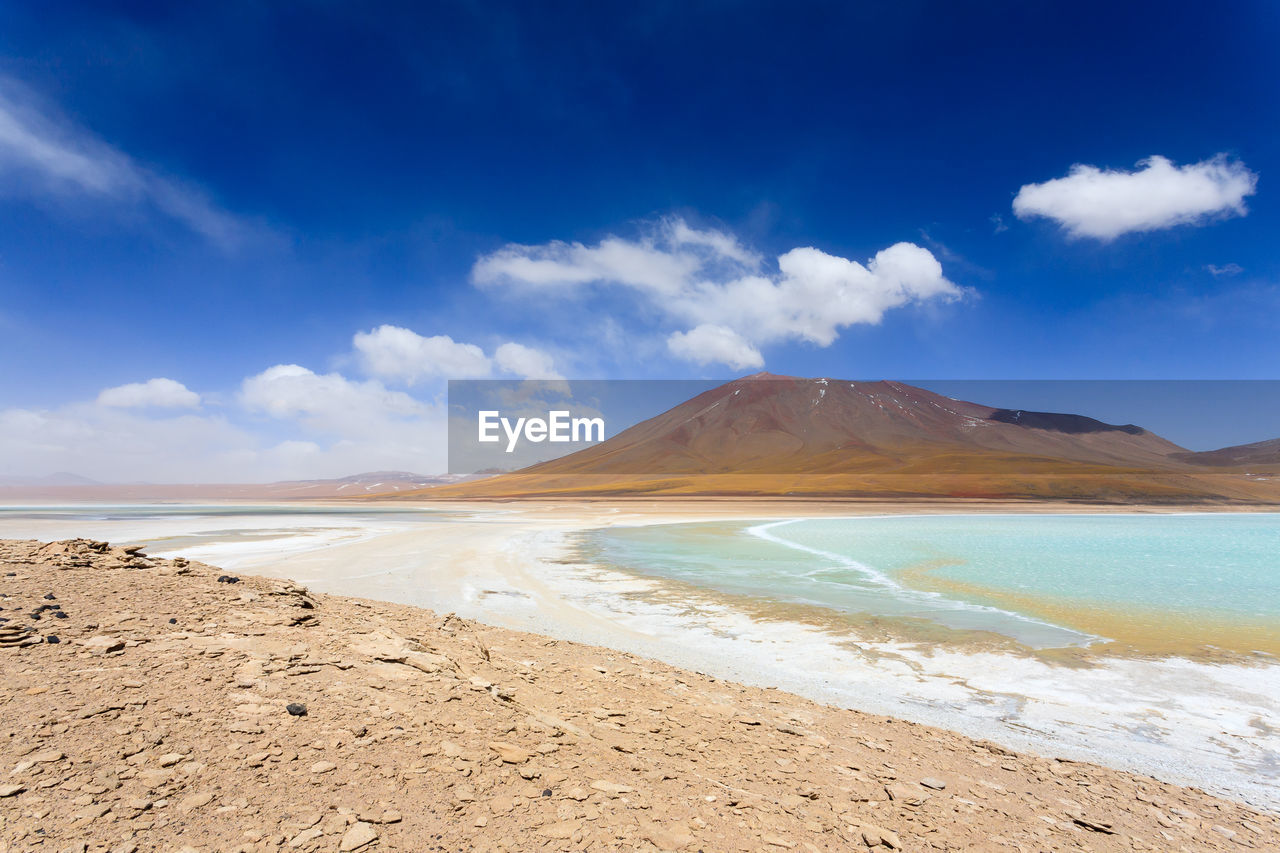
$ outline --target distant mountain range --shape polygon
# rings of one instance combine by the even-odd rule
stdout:
[[[170,500],[278,500],[340,498],[378,494],[397,494],[470,479],[453,475],[423,475],[400,471],[381,471],[363,473],[339,478],[287,481],[263,484],[105,484],[72,474],[58,474],[47,477],[7,477],[0,479],[0,500],[36,499],[102,501]]]
[[[515,472],[475,482],[406,493],[406,497],[490,497],[672,495],[801,495],[805,496],[1043,498],[1116,501],[1280,502],[1280,440],[1200,453],[1191,452],[1137,425],[1113,425],[1080,415],[1004,409],[954,399],[895,381],[859,382],[755,374],[712,389],[590,448]]]

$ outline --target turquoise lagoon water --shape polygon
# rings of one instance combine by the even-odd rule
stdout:
[[[681,581],[728,594],[820,607],[851,615],[925,619],[953,629],[994,631],[1036,648],[1086,645],[1103,638],[1007,609],[996,596],[941,594],[913,588],[903,575],[925,565],[933,576],[1003,593],[1118,611],[1139,608],[1179,618],[1280,625],[1280,514],[1211,514],[1163,515],[973,515],[824,518],[757,523],[696,523],[602,529],[585,534],[582,545],[587,559],[643,575]]]

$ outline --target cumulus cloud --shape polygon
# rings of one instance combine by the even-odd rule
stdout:
[[[97,402],[104,406],[124,408],[154,407],[171,408],[194,408],[200,406],[200,396],[175,380],[159,377],[139,383],[130,383],[105,389],[98,395]]]
[[[282,363],[243,380],[239,401],[248,411],[262,413],[297,428],[288,441],[275,446],[272,452],[278,457],[286,457],[315,476],[332,476],[389,468],[430,473],[444,470],[445,424],[443,409],[437,404],[423,402],[403,392],[389,389],[377,380],[354,380],[337,373],[320,374],[300,365]]]
[[[1042,183],[1023,185],[1012,203],[1015,214],[1024,220],[1039,216],[1054,220],[1072,236],[1110,240],[1127,233],[1157,230],[1179,225],[1202,224],[1217,218],[1247,215],[1244,199],[1255,193],[1257,176],[1241,163],[1221,154],[1205,161],[1179,166],[1162,156],[1153,156],[1139,162],[1135,171],[1105,170],[1092,165],[1074,164],[1066,176]]]
[[[667,341],[672,353],[696,361],[712,360],[734,367],[762,364],[758,346],[780,341],[802,340],[828,347],[848,325],[879,323],[886,312],[912,303],[959,298],[963,291],[945,277],[940,263],[928,250],[911,243],[899,243],[879,252],[866,265],[810,247],[795,248],[778,257],[774,266],[724,231],[695,229],[679,218],[668,218],[652,225],[636,240],[610,235],[594,245],[556,241],[534,246],[511,244],[478,259],[472,270],[472,280],[480,288],[502,288],[544,294],[621,289],[639,296],[671,325],[682,326]]]
[[[667,340],[668,349],[679,358],[701,364],[723,364],[735,369],[761,367],[765,363],[762,354],[731,329],[720,325],[702,324],[686,332],[674,332]]]
[[[423,336],[409,329],[391,325],[382,325],[368,332],[359,332],[354,336],[353,345],[362,368],[369,374],[387,380],[401,381],[411,385],[424,380],[445,378],[456,379],[486,378],[497,371],[525,378],[544,379],[562,378],[549,354],[535,348],[512,342],[501,344],[490,357],[477,345],[455,341],[448,335]]]
[[[215,205],[201,189],[151,169],[66,118],[12,78],[0,77],[0,166],[0,191],[58,198],[88,198],[156,211],[182,224],[222,248],[235,248],[249,236],[250,228],[237,217]]]
[[[359,332],[354,336],[353,344],[364,369],[372,375],[401,380],[411,384],[430,378],[481,378],[490,375],[492,368],[490,360],[479,346],[455,341],[448,335],[425,337],[406,328],[389,325],[382,325],[368,332]]]
[[[552,358],[542,351],[513,342],[508,342],[499,346],[494,352],[494,361],[498,368],[505,372],[522,378],[533,379],[558,380],[564,378],[555,368]]]
[[[427,412],[427,406],[403,392],[388,389],[376,380],[359,381],[351,380],[337,373],[319,374],[297,364],[281,364],[243,380],[240,399],[249,411],[260,411],[277,418],[293,418],[301,420],[321,431],[343,432],[390,419],[419,417]]]

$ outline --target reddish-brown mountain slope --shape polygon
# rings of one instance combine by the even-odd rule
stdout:
[[[1085,416],[1003,409],[957,400],[895,381],[856,382],[756,374],[712,389],[590,448],[510,474],[406,495],[440,497],[603,496],[664,494],[1014,497],[1123,501],[1225,500],[1274,502],[1280,499],[1280,485],[1234,471],[1208,473],[1205,465],[1192,463],[1186,450],[1138,426],[1106,424]]]

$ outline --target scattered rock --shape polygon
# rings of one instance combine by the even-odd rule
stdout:
[[[357,850],[373,842],[378,838],[378,834],[372,824],[365,822],[357,822],[348,829],[340,841],[339,850],[345,853]]]
[[[902,850],[902,843],[895,832],[872,824],[864,824],[859,828],[861,837],[865,845],[872,848],[880,846],[895,850]]]
[[[184,798],[178,804],[178,809],[184,813],[188,813],[196,809],[209,804],[214,799],[214,795],[210,792],[200,792]]]
[[[529,760],[532,754],[528,751],[506,742],[491,742],[488,747],[498,755],[501,760],[505,763],[514,764],[521,764]]]
[[[301,703],[290,703],[286,706],[286,710],[289,715],[297,717],[302,716],[306,716],[308,712],[306,705]]]
[[[933,777],[926,777],[920,780],[920,783],[923,787],[935,790],[944,790],[946,787],[946,781]]]
[[[26,790],[25,786],[18,784],[2,784],[0,787],[0,798],[6,798],[14,796],[25,791]]]
[[[1074,823],[1088,830],[1104,834],[1115,834],[1115,830],[1111,822],[1100,820],[1083,814],[1079,812],[1075,812],[1068,814]]]
[[[920,787],[903,783],[895,783],[885,787],[887,794],[892,801],[905,805],[915,807],[921,806],[932,796]]]
[[[629,786],[606,780],[595,780],[590,783],[591,788],[611,796],[618,796],[633,792],[635,789]]]
[[[119,638],[105,635],[97,635],[78,642],[93,655],[104,655],[123,651],[126,645],[124,640]]]
[[[309,771],[314,774],[320,774],[332,772],[337,769],[337,764],[331,761],[323,760],[314,763],[309,767]]]

